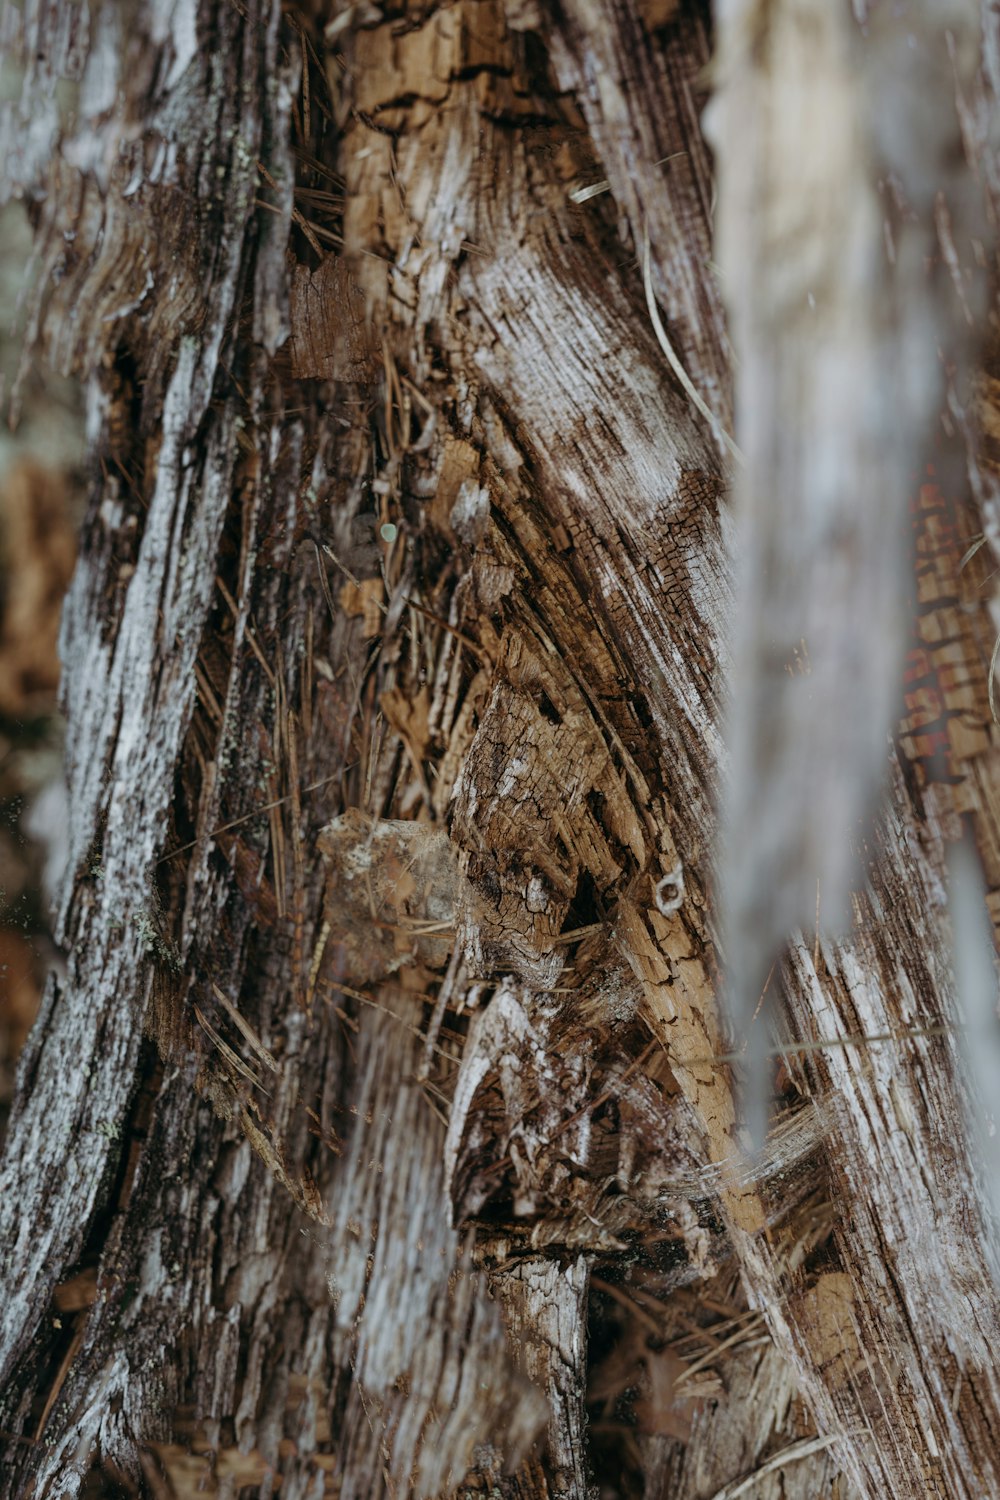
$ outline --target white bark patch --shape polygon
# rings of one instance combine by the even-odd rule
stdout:
[[[1000,991],[990,923],[985,903],[982,874],[971,848],[964,842],[953,845],[950,851],[950,900],[955,950],[955,965],[958,994],[968,1029],[962,1033],[964,1055],[972,1086],[969,1110],[972,1143],[978,1146],[986,1198],[992,1213],[992,1232],[987,1243],[995,1261],[995,1273],[1000,1283],[1000,1259],[997,1230],[1000,1225],[1000,1130],[997,1123],[1000,1112],[1000,1019],[997,1014]]]
[[[172,48],[173,56],[165,86],[168,90],[174,88],[195,57],[198,49],[197,32],[198,0],[174,0],[173,5],[157,5],[152,8],[152,15],[154,40],[167,43]]]

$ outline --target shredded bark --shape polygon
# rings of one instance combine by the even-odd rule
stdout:
[[[126,1492],[370,1496],[640,1497],[978,1496],[998,1489],[997,1295],[950,953],[945,846],[969,814],[994,893],[993,737],[983,656],[993,535],[989,373],[954,422],[977,456],[975,504],[939,485],[918,498],[919,663],[891,757],[881,748],[904,547],[873,500],[906,479],[941,397],[923,293],[901,279],[887,302],[872,141],[905,181],[894,120],[863,116],[900,37],[809,6],[731,7],[718,20],[723,284],[711,264],[715,169],[700,128],[711,28],[701,3],[538,7],[478,0],[398,11],[197,0],[86,12],[48,0],[3,21],[24,72],[4,181],[31,200],[40,270],[29,338],[88,381],[90,497],[61,631],[70,815],[56,934],[67,955],[26,1047],[0,1180],[0,1430],[11,1449],[0,1496]],[[794,655],[777,668],[800,764],[779,817],[771,791],[750,809],[775,841],[739,911],[758,917],[745,982],[778,1021],[766,1059],[772,1128],[752,1153],[734,1065],[766,1024],[726,1020],[713,877],[737,569],[764,558],[760,576],[825,555],[804,500],[823,483],[870,566],[840,590],[813,583],[807,660],[840,659],[816,623],[842,616],[857,656],[882,611],[893,615],[855,702],[839,676],[832,704],[805,714]],[[920,34],[934,89],[960,88],[959,124],[911,145],[947,200],[920,199],[954,289],[970,252],[950,144],[981,154],[989,89],[956,13]],[[760,505],[758,553],[737,540],[723,431],[747,448],[746,505]],[[852,884],[842,836],[881,767],[888,789]],[[787,40],[798,109],[837,104],[827,162],[794,129]],[[895,364],[915,360],[903,431],[880,432]],[[822,856],[820,917],[812,881],[784,869],[790,838]],[[824,337],[797,302],[818,256]],[[650,317],[649,288],[688,384],[676,380]],[[803,823],[805,770],[824,787],[817,821]],[[851,397],[834,411],[821,400],[830,363]],[[851,923],[835,938],[827,922],[849,890]],[[734,377],[722,296],[745,360]],[[795,443],[778,418],[801,395]]]

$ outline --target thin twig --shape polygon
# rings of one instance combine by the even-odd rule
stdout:
[[[213,981],[211,987],[216,999],[242,1034],[252,1049],[272,1072],[279,1072],[279,1064],[248,1021],[231,1001],[218,984]]]
[[[596,196],[610,190],[610,183],[608,179],[602,179],[591,184],[574,189],[568,195],[571,202],[581,204]]]
[[[737,463],[743,465],[744,456],[731,436],[727,433],[700,394],[681,363],[670,342],[660,316],[652,281],[649,234],[648,229],[644,229],[643,252],[643,279],[649,315],[660,346],[678,380],[696,408],[723,442]]]
[[[742,1324],[731,1334],[686,1366],[673,1382],[675,1392],[679,1392],[683,1385],[692,1377],[711,1365],[722,1352],[735,1347],[745,1347],[758,1342],[755,1336],[763,1324],[763,1320],[759,1315]],[[770,1336],[765,1336],[761,1341],[770,1343]]]
[[[767,1055],[773,1057],[797,1055],[830,1048],[860,1046],[881,1042],[900,1041],[923,1037],[931,1038],[945,1036],[968,1028],[959,1022],[920,1028],[908,1028],[897,1031],[868,1034],[859,1034],[777,1046],[769,1049]],[[717,1062],[731,1063],[743,1060],[743,1051],[737,1051],[683,1061],[684,1066]]]
[[[635,1299],[624,1290],[596,1275],[590,1275],[590,1288],[606,1294],[634,1315],[655,1337],[662,1337],[662,1323],[649,1314]]]
[[[755,1471],[741,1480],[725,1486],[716,1493],[712,1500],[734,1500],[756,1486],[759,1481],[777,1470],[828,1448],[839,1438],[839,1433],[792,1443],[768,1459]]]
[[[591,184],[578,187],[568,194],[570,201],[576,204],[581,204],[610,190],[611,184],[608,179],[602,179]],[[655,162],[653,166],[658,166],[677,158],[687,155],[687,151],[682,150],[671,154]]]
[[[985,534],[979,533],[970,543],[959,562],[957,571],[961,573],[976,554],[985,543],[986,539]]]
[[[220,834],[231,830],[257,817],[270,812],[273,808],[281,806],[290,800],[290,793],[256,808],[166,853],[156,862],[157,866],[197,846],[201,839],[214,839]],[[319,780],[301,789],[303,795],[321,788],[340,778],[342,772],[338,771]]]

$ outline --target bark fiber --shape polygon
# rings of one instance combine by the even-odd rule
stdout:
[[[993,923],[1000,919],[1000,754],[989,703],[991,570],[1000,551],[994,293],[996,6],[911,6],[917,73],[891,6],[720,0],[714,20],[700,0],[461,0],[385,6],[249,0],[26,1],[3,11],[2,44],[21,69],[21,94],[4,104],[4,188],[27,202],[38,256],[24,344],[86,380],[91,497],[62,623],[70,846],[55,925],[63,955],[24,1053],[0,1171],[0,1497],[96,1494],[448,1497],[846,1500],[1000,1495],[1000,1321],[990,1187],[974,1124],[985,1114],[962,1063],[947,891],[948,844],[976,845]],[[773,1024],[781,1058],[756,1048],[773,1109],[766,1140],[750,1152],[733,1057]],[[732,920],[720,922],[712,890],[718,803],[733,785]],[[736,597],[763,622],[737,649],[732,723],[753,722],[732,778],[725,743]],[[769,1020],[725,1020],[719,932],[753,1002],[768,988]],[[918,598],[905,679],[898,651],[910,530]],[[934,97],[934,126],[901,146],[897,113]],[[848,919],[807,931],[818,879]],[[700,119],[714,87],[713,163]]]

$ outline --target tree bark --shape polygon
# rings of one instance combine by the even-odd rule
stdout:
[[[0,1440],[6,1445],[0,1495],[184,1494],[610,1496],[967,1497],[1000,1493],[995,1230],[975,1122],[985,1111],[962,1064],[946,885],[949,842],[977,848],[994,917],[1000,874],[987,577],[997,529],[992,364],[967,389],[965,315],[994,265],[966,159],[980,163],[990,209],[997,16],[912,17],[933,85],[936,128],[900,154],[885,120],[930,98],[898,72],[908,41],[872,6],[719,4],[715,83],[723,280],[712,262],[715,169],[701,129],[714,37],[700,0],[507,0],[400,9],[241,0],[150,0],[85,8],[32,0],[4,12],[4,43],[23,68],[22,98],[6,106],[7,186],[30,204],[39,262],[25,343],[86,378],[92,490],[62,630],[70,844],[54,932],[65,956],[25,1051],[0,1173]],[[712,878],[732,647],[734,579],[750,557],[758,584],[739,592],[765,623],[744,657],[756,716],[783,724],[814,766],[751,746],[733,776],[731,915],[720,922]],[[780,1037],[767,1139],[750,1151],[734,1068],[765,988]],[[886,755],[909,480],[933,447],[936,470],[914,494],[918,609],[903,720]],[[792,570],[821,581],[806,619],[823,699],[803,710],[793,608],[775,626],[765,594]],[[885,605],[886,627],[853,708],[827,628],[859,659]],[[721,999],[720,930],[754,1004],[732,1032]],[[861,592],[895,590],[861,615],[823,548],[857,546]],[[887,786],[853,875],[843,841],[880,773]],[[850,920],[789,935],[826,882]],[[787,81],[792,65],[837,109],[819,122]],[[795,136],[799,119],[840,136],[830,165]],[[935,255],[956,289],[953,306],[920,279]],[[862,248],[846,271],[836,252],[840,209]],[[788,285],[819,300],[819,332],[785,301]],[[907,248],[887,270],[878,244],[886,218]],[[822,397],[846,378],[856,399],[831,414]],[[740,352],[735,407],[724,294]],[[874,488],[894,492],[896,530],[876,510]],[[845,711],[867,721],[832,741]]]

